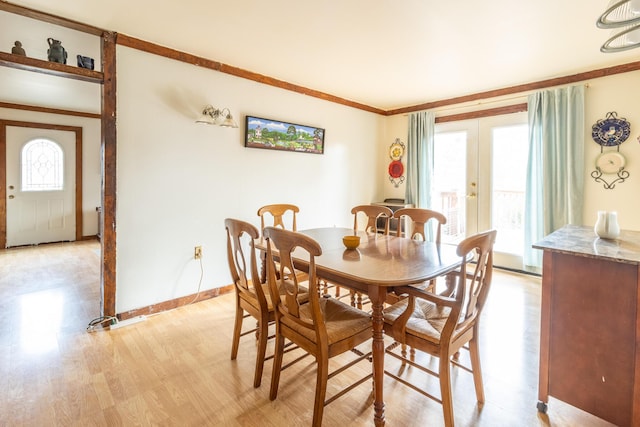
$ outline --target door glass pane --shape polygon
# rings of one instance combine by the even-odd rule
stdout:
[[[528,125],[521,125],[493,128],[492,133],[492,191],[491,195],[492,227],[498,230],[496,243],[494,247],[495,251],[522,256],[524,248],[524,217],[526,173],[528,153]]]
[[[35,139],[26,144],[23,148],[21,154],[21,187],[22,191],[51,191],[63,189],[63,153],[61,147],[54,142],[46,139]]]
[[[442,234],[441,238],[443,243],[459,243],[465,236],[466,206],[465,191],[466,187],[467,133],[463,131],[453,132],[436,133],[434,140],[434,169],[433,173],[431,209],[441,212],[447,218],[447,222],[442,228]]]

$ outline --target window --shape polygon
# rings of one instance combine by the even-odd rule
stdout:
[[[441,212],[447,218],[447,222],[442,229],[442,242],[456,244],[466,237],[466,204],[467,170],[466,164],[467,148],[467,132],[462,131],[436,133],[434,140],[434,168],[433,172],[431,209]]]
[[[494,250],[511,254],[522,256],[524,249],[524,219],[526,176],[526,170],[528,158],[528,124],[499,127],[493,128],[492,167],[492,181],[491,208],[492,214],[491,227],[499,230],[499,236],[496,240]]]
[[[21,154],[21,185],[22,191],[54,191],[63,189],[64,161],[62,149],[57,143],[47,139],[36,139],[27,143],[23,148]]]

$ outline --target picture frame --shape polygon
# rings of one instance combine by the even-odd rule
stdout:
[[[297,124],[283,121],[247,115],[245,121],[245,147],[299,152],[317,154],[324,154],[324,145],[325,129],[311,126]]]

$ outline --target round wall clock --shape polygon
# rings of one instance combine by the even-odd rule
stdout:
[[[613,112],[609,112],[605,119],[598,120],[592,127],[592,137],[594,141],[602,146],[618,146],[628,138],[630,134],[630,123],[624,118],[617,118],[617,113]]]

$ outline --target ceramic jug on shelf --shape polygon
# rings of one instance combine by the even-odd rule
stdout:
[[[49,45],[49,49],[47,50],[48,58],[49,62],[55,62],[65,64],[67,63],[67,53],[64,47],[62,46],[61,41],[50,38],[46,38]]]
[[[597,221],[594,227],[595,234],[599,237],[605,239],[614,239],[618,237],[620,233],[620,229],[617,218],[617,212],[598,211],[598,216]]]

